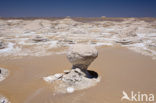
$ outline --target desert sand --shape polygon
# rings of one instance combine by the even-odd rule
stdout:
[[[0,83],[0,96],[3,96],[12,103],[81,103],[121,103],[122,94],[123,90],[130,94],[131,91],[145,93],[152,93],[156,95],[156,47],[156,18],[108,18],[104,17],[100,18],[68,18],[31,18],[0,18],[0,67],[8,70],[9,74]],[[55,94],[53,85],[44,81],[43,78],[56,73],[60,73],[73,67],[67,59],[65,54],[70,46],[81,43],[95,46],[99,52],[98,56],[88,69],[97,72],[101,79],[97,85],[83,90],[79,90],[72,93],[59,94]]]

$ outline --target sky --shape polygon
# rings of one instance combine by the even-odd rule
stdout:
[[[110,17],[156,17],[156,0],[0,0],[0,17],[64,17],[68,16],[73,17],[99,17],[103,16]]]

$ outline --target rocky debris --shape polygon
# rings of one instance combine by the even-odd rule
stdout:
[[[31,40],[34,41],[36,43],[41,42],[45,42],[49,40],[46,38],[44,38],[40,36],[37,36]]]
[[[122,39],[114,42],[119,43],[123,45],[128,45],[133,43],[133,41],[124,39]]]
[[[55,93],[71,93],[75,91],[76,90],[80,90],[91,87],[97,84],[100,80],[100,78],[99,78],[97,73],[93,71],[88,71],[91,75],[92,73],[92,77],[89,78],[85,76],[85,73],[80,70],[82,69],[77,68],[76,69],[68,70],[64,71],[64,73],[60,73],[52,75],[47,77],[43,77],[43,79],[47,82],[52,83],[55,89]],[[59,75],[57,78],[56,75]]]
[[[60,73],[52,75],[47,77],[43,77],[44,80],[50,83],[53,83],[55,90],[58,93],[71,93],[75,91],[75,90],[79,90],[83,89],[88,88],[97,84],[100,80],[97,73],[96,72],[87,70],[88,67],[91,63],[98,55],[98,54],[97,50],[93,47],[88,45],[78,44],[76,45],[75,45],[70,48],[68,54],[67,52],[67,57],[70,62],[71,62],[73,66],[71,70],[65,70],[64,73]]]
[[[7,69],[1,68],[0,69],[0,82],[4,80],[5,78],[6,80],[7,75],[8,77],[9,71]]]
[[[0,41],[0,49],[4,49],[6,46],[4,42]]]
[[[57,73],[57,74],[46,77],[43,77],[44,80],[48,82],[52,82],[51,83],[55,81],[56,80],[60,79],[63,75],[62,73]]]
[[[81,30],[73,30],[72,33],[75,34],[86,34],[86,32]]]
[[[147,22],[147,19],[143,18],[107,18],[107,17],[103,19],[99,18],[65,18],[57,18],[52,20],[46,19],[23,20],[22,19],[18,20],[19,19],[13,20],[15,19],[5,20],[1,19],[0,22],[0,41],[3,40],[8,42],[8,43],[4,42],[0,44],[0,55],[4,55],[6,56],[11,55],[15,55],[16,57],[17,53],[19,56],[32,55],[38,56],[43,55],[50,55],[54,53],[55,52],[51,52],[52,49],[57,48],[63,47],[68,47],[74,44],[80,43],[84,43],[89,44],[96,46],[116,46],[116,43],[119,43],[121,47],[122,46],[126,47],[130,49],[133,46],[131,45],[135,46],[136,50],[135,49],[136,52],[138,47],[137,43],[141,43],[145,44],[138,49],[142,48],[142,51],[138,53],[145,52],[146,52],[151,56],[156,56],[156,51],[153,46],[148,46],[148,41],[156,42],[156,19],[147,18],[151,22]],[[14,45],[10,51],[9,46],[9,42],[14,43]],[[146,48],[153,52],[148,52],[145,48]],[[95,41],[97,42],[88,42],[91,40]],[[50,43],[54,41],[53,40],[57,42],[55,43]],[[38,48],[41,50],[36,50],[36,48]],[[121,39],[125,39],[126,37],[126,41]],[[51,40],[47,42],[46,43],[47,40]],[[57,53],[60,52],[61,51],[57,51]],[[62,52],[60,53],[64,53],[66,52]],[[3,45],[6,44],[8,45]]]
[[[122,37],[133,37],[137,36],[137,32],[138,28],[135,26],[129,26],[124,28],[120,30],[119,31],[119,36]]]
[[[71,71],[69,70],[64,70],[64,73],[67,74]]]
[[[80,68],[82,71],[87,70],[88,67],[94,60],[98,55],[98,53],[96,49],[95,48],[95,47],[83,44],[77,44],[72,46],[67,54],[67,56],[68,60],[72,63],[73,67],[72,66],[73,70],[75,68]]]
[[[76,42],[74,40],[62,39],[57,42],[57,43],[62,46],[66,46],[71,44],[75,44]]]
[[[152,43],[146,46],[151,50],[152,50],[156,51],[156,46],[153,42],[153,45]]]
[[[9,101],[9,100],[3,96],[0,95],[0,103],[12,103],[10,102]]]
[[[69,44],[74,44],[76,43],[72,40],[68,40],[66,39],[62,41]]]

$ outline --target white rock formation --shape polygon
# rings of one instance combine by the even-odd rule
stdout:
[[[93,71],[88,71],[87,68],[91,63],[98,55],[98,54],[97,50],[93,47],[88,45],[80,44],[76,44],[70,48],[68,54],[67,52],[67,57],[69,60],[73,65],[72,69],[70,70],[64,70],[64,73],[60,73],[52,75],[47,77],[43,77],[43,78],[46,82],[53,83],[55,90],[58,93],[71,93],[75,91],[76,90],[80,90],[91,87],[97,84],[100,80],[97,73]]]
[[[74,69],[73,69],[69,71],[65,71],[64,74],[60,73],[56,74],[46,77],[43,77],[43,78],[46,82],[51,83],[54,87],[55,91],[54,89],[54,94],[57,93],[72,93],[77,90],[81,90],[84,89],[89,88],[96,85],[100,80],[100,77],[96,77],[94,76],[91,78],[86,77],[84,72],[83,72],[78,68]],[[59,74],[59,78],[56,78],[56,75],[57,75]]]
[[[0,19],[0,42],[0,56],[6,56],[10,55],[17,56],[27,56],[25,55],[34,56],[41,56],[50,55],[54,53],[66,53],[64,47],[69,47],[74,44],[79,43],[89,44],[95,46],[120,46],[128,48],[132,50],[140,53],[144,55],[148,55],[155,59],[156,57],[156,51],[155,47],[156,43],[156,18],[109,18],[105,17],[99,18],[72,18],[68,17],[63,19],[64,18],[38,19],[33,20],[29,19],[25,20],[21,19],[10,19],[8,20]],[[60,50],[51,52],[54,48],[63,48],[60,52]],[[9,49],[9,43],[13,44]]]
[[[95,47],[83,44],[77,44],[75,45],[70,48],[68,54],[67,52],[67,57],[70,62],[72,63],[73,67],[72,67],[73,69],[78,68],[82,70],[83,71],[87,70],[88,67],[98,55],[98,53],[96,49],[95,48]]]

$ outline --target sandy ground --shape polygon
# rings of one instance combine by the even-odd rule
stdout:
[[[43,81],[42,77],[48,76],[52,74],[63,72],[63,70],[71,68],[71,65],[66,58],[65,54],[59,55],[54,55],[38,57],[28,56],[27,57],[11,59],[9,56],[3,57],[0,58],[0,67],[7,68],[10,72],[9,77],[0,83],[0,93],[6,97],[13,103],[121,103],[122,92],[123,90],[127,92],[133,91],[147,93],[152,93],[156,95],[156,61],[151,58],[152,57],[142,55],[129,50],[125,48],[118,47],[114,48],[110,47],[99,48],[98,47],[99,54],[98,58],[90,65],[89,69],[97,72],[102,78],[100,83],[94,87],[79,91],[77,91],[71,94],[61,94],[53,95],[53,87],[49,84]]]

